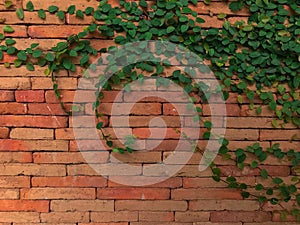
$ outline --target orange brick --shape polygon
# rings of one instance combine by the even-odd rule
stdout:
[[[39,223],[40,221],[40,213],[36,212],[0,212],[0,222],[7,222],[12,223],[12,222],[16,223],[20,222],[28,224],[29,223],[35,223],[33,222]]]
[[[29,188],[30,186],[30,177],[22,176],[0,176],[0,187],[3,188],[16,188],[25,187]]]
[[[19,199],[20,195],[19,197],[19,190],[17,189],[5,189],[1,188],[0,191],[0,199],[6,200],[11,199]],[[0,218],[0,223],[1,221],[1,220]],[[2,221],[2,222],[6,222],[4,221]]]
[[[132,127],[148,127],[150,124],[151,120],[155,118],[155,116],[130,116],[129,118],[121,116],[116,117],[110,119],[110,126],[114,125],[114,127],[126,127],[129,119],[129,126]],[[176,116],[160,116],[159,118],[163,120],[165,122],[160,124],[155,124],[156,127],[181,127],[181,125],[180,118]]]
[[[186,211],[188,207],[186,201],[163,200],[157,200],[153,201],[145,200],[116,200],[115,203],[115,210],[119,211],[127,210],[131,210],[152,211]]]
[[[54,132],[52,129],[48,129],[30,128],[13,128],[10,133],[10,138],[15,139],[40,139],[38,140],[45,139],[50,139],[50,140],[54,138]]]
[[[30,79],[28,78],[13,78],[1,77],[0,80],[0,89],[12,89],[25,90],[30,89],[31,85],[30,83]]]
[[[139,211],[139,221],[146,221],[155,222],[155,221],[159,222],[163,222],[174,221],[174,213],[172,212],[151,212],[149,211],[145,212],[141,211],[140,213]]]
[[[91,221],[94,222],[122,222],[126,221],[130,222],[134,221],[138,221],[138,212],[128,211],[120,211],[116,212],[92,212],[91,215]]]
[[[31,39],[23,38],[19,38],[15,40],[17,44],[13,45],[18,49],[25,49],[30,47],[31,45],[32,44],[37,43],[39,44],[38,48],[44,51],[49,50],[59,42],[65,41],[61,39]],[[43,77],[45,68],[36,67],[36,69],[35,71],[27,71],[31,74],[35,74],[35,75],[35,76],[39,76]],[[12,68],[9,70],[15,70],[24,68],[25,67],[22,67],[18,68]],[[66,73],[66,77],[67,75],[68,74],[64,71],[59,71],[60,76],[62,75],[60,74]],[[40,74],[36,74],[35,73],[36,71]],[[24,69],[27,70],[26,68]],[[25,71],[23,72],[26,73]]]
[[[185,212],[175,212],[175,221],[182,222],[194,222],[205,221],[209,221],[210,215],[210,213],[208,212],[195,212],[187,211]]]
[[[300,131],[296,129],[297,130],[282,130],[277,129],[273,130],[261,130],[260,133],[260,139],[261,141],[270,140],[282,140],[280,141],[287,140],[294,140],[299,141],[300,139]]]
[[[254,211],[241,212],[237,211],[225,211],[221,212],[211,212],[211,217],[210,217],[212,222],[257,222],[261,223],[262,222],[271,221],[271,213],[268,212]]]
[[[46,223],[72,223],[85,222],[89,222],[89,212],[53,212],[49,213],[41,213],[41,222]]]
[[[14,95],[13,91],[1,90],[0,91],[0,102],[9,101],[14,101]]]
[[[15,25],[13,26],[14,32],[12,33],[5,33],[5,36],[8,37],[25,37],[29,36],[27,34],[27,28],[28,27],[19,25]],[[6,25],[0,25],[0,29],[2,33],[3,27]]]
[[[1,164],[0,167],[0,175],[25,175],[46,176],[63,176],[66,174],[65,167],[61,165],[40,165],[28,163],[26,164],[9,163],[11,164]]]
[[[48,13],[46,13],[46,19],[40,19],[37,12],[24,12],[24,18],[25,19],[21,20],[13,13],[9,12],[0,12],[0,18],[4,18],[6,19],[5,22],[7,24],[63,24],[64,22],[64,20],[60,20],[56,15]]]
[[[44,198],[51,199],[95,199],[95,189],[93,188],[33,188],[29,189],[22,189],[20,194],[22,199],[46,199]]]
[[[15,93],[15,97],[17,102],[44,102],[45,100],[44,93],[45,92],[41,90],[37,91],[27,90],[29,91],[16,91]]]
[[[0,126],[24,127],[28,127],[49,128],[53,128],[66,127],[67,125],[67,119],[66,117],[52,116],[19,116],[3,115],[1,116],[0,117]]]
[[[194,200],[189,202],[189,210],[194,211],[206,211],[210,210],[215,211],[231,210],[242,211],[252,211],[259,210],[259,204],[257,201],[253,200],[242,200],[244,201],[236,200]]]
[[[11,114],[15,115],[26,114],[27,110],[27,108],[26,104],[11,102],[7,103],[0,103],[0,114],[2,115]]]
[[[57,140],[24,140],[0,139],[0,151],[35,151],[33,150],[40,151],[68,151],[68,143],[67,141]]]
[[[23,211],[44,212],[48,212],[49,210],[49,201],[41,201],[23,200],[0,200],[0,211]]]
[[[242,199],[240,192],[235,190],[214,188],[215,189],[210,188],[212,189],[180,189],[172,190],[171,194],[172,198],[173,199],[178,200],[182,200],[201,199]]]
[[[41,25],[37,26],[33,25],[28,27],[28,35],[33,38],[66,38],[70,36],[70,35],[77,34],[83,31],[84,31],[85,26],[81,26],[71,25],[68,26],[64,25],[56,25],[58,26],[52,25]],[[99,35],[95,35],[95,37],[98,36],[99,38]],[[55,30],[55,32],[52,31]],[[17,35],[20,36],[22,35]]]
[[[162,181],[163,182],[153,184],[146,187],[152,187],[171,188],[175,188],[182,187],[182,178],[178,177],[174,177],[168,178],[166,176],[166,180]],[[122,183],[126,183],[126,180],[141,179],[143,178],[140,175],[139,177],[135,176],[110,176],[110,180],[108,180],[108,186],[111,187],[123,187],[126,185],[119,184],[112,181],[110,181],[112,180],[125,181]],[[148,177],[142,176],[146,180],[151,179]],[[155,177],[154,179],[156,179]]]
[[[99,5],[99,2],[95,0],[92,0],[88,2],[84,2],[80,0],[73,0],[71,3],[67,4],[64,2],[58,0],[44,1],[46,2],[42,1],[42,2],[38,0],[32,0],[31,1],[33,4],[36,10],[37,9],[48,9],[49,6],[54,5],[59,7],[59,9],[66,11],[69,5],[74,4],[76,7],[76,9],[79,9],[84,10],[87,6],[96,7]],[[30,0],[27,0],[23,1],[23,8],[26,8],[26,5]],[[109,2],[115,2],[110,0]]]
[[[149,188],[109,188],[103,189],[99,188],[98,190],[97,188],[97,198],[102,199],[145,199],[149,200],[156,199],[168,199],[171,192],[167,189]]]
[[[53,89],[53,83],[51,80],[51,78],[47,78],[41,77],[43,78],[37,77],[35,78],[31,78],[32,86],[32,88],[33,90],[38,89]],[[77,79],[75,78],[70,78],[60,77],[57,79],[58,87],[58,88],[62,90],[75,89],[77,88]],[[64,75],[66,74],[61,74],[58,76]]]
[[[0,139],[3,139],[8,138],[9,134],[9,129],[5,127],[0,127]]]
[[[133,131],[133,135],[135,135],[139,138],[143,139],[148,138],[151,136],[151,139],[156,139],[160,140],[164,138],[167,139],[179,139],[180,137],[180,133],[179,133],[173,128],[152,128],[150,132],[150,130],[149,128],[134,128]],[[166,131],[165,137],[164,135],[163,137],[165,129]],[[152,134],[151,132],[152,131]]]
[[[98,176],[100,177],[88,176],[68,176],[64,177],[33,177],[32,180],[32,186],[35,187],[104,187],[107,185],[107,181],[104,177]]]
[[[29,152],[0,152],[0,162],[3,163],[25,163],[32,162],[32,154]]]
[[[103,163],[107,162],[109,155],[110,154],[106,151],[101,151],[103,152],[85,152],[84,156],[80,153],[56,153],[58,152],[50,153],[34,153],[33,155],[34,163],[47,163],[64,164],[86,163],[86,158],[88,158],[87,162],[92,163]]]
[[[51,201],[51,211],[59,211],[63,212],[72,211],[91,211],[98,212],[96,211],[105,212],[109,212],[114,211],[114,201],[112,200],[55,200]]]
[[[41,115],[67,115],[65,111],[62,108],[60,104],[56,104],[38,103],[32,103],[28,104],[28,114]]]

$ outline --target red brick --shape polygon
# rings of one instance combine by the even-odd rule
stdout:
[[[66,127],[67,125],[67,119],[66,117],[52,116],[19,116],[3,115],[1,116],[0,117],[0,126],[24,127],[28,127],[49,128],[55,128]]]
[[[0,152],[0,163],[25,163],[32,162],[32,154],[29,152]]]
[[[185,177],[184,179],[183,177],[183,187],[186,188],[212,188],[221,187],[225,187],[228,186],[224,183],[219,182],[217,183],[211,178],[202,178],[192,177],[194,178],[189,177]],[[250,185],[254,183],[255,183],[255,177],[237,177],[237,180],[240,182],[245,183]]]
[[[32,186],[35,187],[104,187],[107,185],[107,181],[104,177],[84,176],[69,176],[65,177],[33,177],[32,180]]]
[[[15,97],[17,102],[44,102],[45,100],[44,93],[45,92],[41,90],[37,91],[29,90],[27,91],[16,91],[15,93]]]
[[[11,114],[15,115],[26,114],[27,110],[27,108],[26,104],[10,102],[8,103],[0,103],[0,114],[2,115]]]
[[[213,188],[215,189],[210,188],[212,189],[180,189],[172,190],[171,194],[172,198],[172,199],[179,200],[183,200],[202,199],[242,199],[240,192],[235,190],[219,188]]]
[[[23,200],[0,200],[0,211],[21,211],[44,212],[49,212],[49,201],[41,201]]]
[[[95,199],[95,189],[93,188],[33,188],[29,189],[22,189],[20,194],[22,199],[74,199]]]
[[[59,42],[64,41],[60,39],[31,39],[23,38],[19,38],[15,40],[17,44],[13,45],[18,49],[25,49],[30,47],[32,43],[37,43],[39,44],[38,48],[45,51],[48,50],[49,50]],[[35,71],[27,71],[30,72],[29,77],[32,73],[33,74],[36,76],[44,76],[44,72],[45,68],[41,68],[38,67],[37,66]],[[21,68],[13,68],[9,69],[15,71],[18,70],[23,71],[20,69],[24,68],[26,71],[27,69],[23,67],[19,67]],[[65,71],[59,71],[59,77],[62,76],[62,73],[66,73],[65,77],[66,75],[67,77],[67,72]],[[28,72],[24,71],[25,74]],[[35,74],[37,72],[40,74]]]
[[[271,221],[271,213],[268,212],[254,211],[241,212],[237,211],[224,211],[222,212],[211,212],[211,221],[214,222],[257,222],[261,223],[262,222]]]
[[[168,199],[170,195],[170,191],[168,189],[158,188],[109,188],[103,189],[99,188],[98,190],[97,188],[97,198],[102,199],[144,199],[148,200],[157,199],[157,200],[162,199]]]
[[[214,116],[240,116],[241,114],[241,109],[239,105],[235,104],[226,104],[222,105],[218,104],[203,104],[202,107],[203,111],[203,115],[212,115],[213,112],[214,114]],[[227,110],[223,110],[223,109],[225,105],[226,109]],[[221,108],[222,110],[220,110]]]
[[[0,187],[3,188],[16,188],[25,187],[29,188],[30,186],[30,177],[20,176],[0,176]]]
[[[9,101],[14,101],[14,93],[13,91],[1,90],[0,91],[0,102]]]

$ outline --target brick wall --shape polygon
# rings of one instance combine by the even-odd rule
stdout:
[[[32,225],[36,224],[55,225],[63,224],[68,225],[181,225],[279,225],[296,224],[293,219],[288,217],[288,222],[280,222],[280,216],[276,211],[278,207],[265,205],[261,208],[255,199],[243,200],[237,191],[225,188],[224,184],[214,182],[210,177],[212,173],[208,170],[199,173],[198,166],[201,155],[196,152],[186,165],[174,176],[163,182],[144,187],[133,187],[121,185],[99,175],[88,165],[80,152],[74,139],[71,117],[67,116],[54,96],[51,80],[43,74],[44,69],[38,67],[32,72],[27,71],[25,67],[5,69],[3,62],[13,62],[13,57],[5,55],[0,66],[0,218],[0,225]],[[272,124],[273,115],[266,107],[260,116],[249,110],[247,102],[242,105],[238,105],[235,94],[231,94],[226,106],[228,114],[226,136],[232,149],[242,148],[257,142],[266,148],[275,143],[280,143],[285,151],[291,148],[299,150],[299,141],[290,142],[291,138],[299,134],[299,129],[287,124],[286,129],[273,129]],[[48,50],[58,42],[70,35],[80,32],[92,20],[88,16],[83,20],[68,15],[64,22],[47,13],[47,19],[43,20],[38,17],[36,12],[25,12],[24,21],[18,20],[14,10],[21,7],[25,8],[27,0],[13,0],[15,6],[8,10],[0,4],[0,18],[6,18],[6,24],[13,24],[15,32],[7,35],[16,38],[16,48],[24,49],[34,43],[39,43],[41,49]],[[135,115],[130,120],[134,133],[142,137],[149,137],[148,122],[153,116],[162,115],[169,127],[166,139],[153,151],[121,155],[114,155],[121,161],[137,165],[148,162],[159,162],[168,155],[177,142],[178,134],[173,130],[180,122],[170,103],[155,99],[136,104],[133,110]],[[231,22],[247,18],[248,13],[246,9],[236,13],[229,12],[226,3],[215,1],[208,7],[200,2],[196,9],[205,19],[204,27],[221,27],[223,22],[214,16],[222,12],[228,14]],[[70,72],[60,71],[59,85],[62,90],[62,101],[71,105],[82,71]],[[220,166],[224,176],[235,174],[242,181],[249,184],[254,184],[259,181],[267,183],[259,178],[257,171],[240,171],[231,163],[217,158],[216,161]],[[69,4],[75,4],[78,9],[84,9],[88,6],[97,6],[97,2],[80,0],[66,1],[54,0],[48,1],[32,0],[36,10],[41,8],[46,9],[51,5],[56,5],[65,10]],[[288,163],[269,158],[263,165],[272,175],[281,177],[286,180],[293,175]],[[111,106],[118,91],[105,93],[102,110],[107,114],[104,119],[105,125],[110,129],[109,118]],[[93,39],[92,46],[99,48],[110,46],[113,42],[109,40]],[[105,151],[99,156],[104,163],[109,159],[110,155]],[[210,107],[203,104],[204,116],[210,117]],[[145,171],[148,175],[159,174],[159,171],[150,169]],[[132,171],[132,176],[140,175],[140,171]],[[83,101],[81,106],[88,108],[89,103]],[[83,126],[82,135],[86,135]],[[89,140],[90,145],[96,140]],[[204,141],[199,142],[205,146]]]

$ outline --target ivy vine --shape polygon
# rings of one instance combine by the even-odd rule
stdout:
[[[60,99],[61,95],[57,81],[56,72],[60,70],[75,71],[77,66],[89,68],[91,56],[96,56],[113,48],[105,49],[94,49],[87,38],[89,34],[98,34],[98,38],[112,39],[118,44],[123,45],[131,42],[149,40],[169,41],[189,49],[205,60],[210,61],[210,68],[221,82],[221,89],[226,101],[231,93],[238,93],[237,102],[242,105],[246,95],[250,110],[255,110],[257,114],[261,114],[264,105],[274,112],[273,126],[284,128],[287,123],[291,123],[296,127],[300,127],[300,102],[299,98],[300,76],[300,0],[239,0],[228,3],[231,10],[236,11],[247,8],[251,14],[247,21],[239,21],[233,24],[228,21],[229,15],[222,13],[217,17],[224,21],[223,28],[204,28],[200,25],[206,21],[189,6],[197,4],[197,0],[158,0],[150,6],[147,1],[129,2],[121,0],[118,7],[112,7],[106,0],[102,0],[97,8],[88,7],[84,10],[77,9],[73,4],[65,12],[54,5],[46,9],[35,10],[34,5],[29,1],[26,6],[26,10],[31,12],[36,11],[41,19],[46,19],[46,11],[57,16],[61,20],[65,19],[66,14],[74,15],[78,18],[92,17],[94,21],[78,34],[69,36],[66,41],[60,42],[47,53],[39,49],[39,44],[33,44],[26,49],[18,49],[14,46],[16,42],[13,38],[8,38],[5,34],[14,33],[14,28],[9,25],[5,25],[1,34],[0,59],[3,59],[3,53],[16,56],[13,64],[16,68],[25,65],[29,71],[35,70],[36,65],[46,67],[45,76],[51,76],[56,97]],[[224,182],[231,188],[240,190],[243,198],[256,197],[260,203],[269,202],[273,205],[280,205],[283,219],[289,214],[294,215],[300,222],[300,194],[298,189],[300,180],[297,176],[292,177],[289,183],[278,177],[273,177],[261,165],[268,157],[273,156],[280,160],[288,159],[293,169],[299,168],[300,152],[292,149],[286,152],[281,150],[279,144],[273,144],[271,148],[263,149],[257,142],[245,149],[228,149],[228,140],[220,138],[221,147],[218,153],[226,160],[233,160],[239,169],[247,168],[259,171],[260,176],[264,179],[271,179],[273,187],[267,187],[261,184],[256,184],[254,188],[260,194],[251,193],[250,186],[244,183],[240,183],[236,177],[232,176],[224,178],[223,173],[217,164],[212,163],[210,167],[213,173],[213,179],[218,182]],[[164,69],[170,65],[167,59],[161,63],[142,62],[133,64],[117,72],[104,86],[106,90],[111,90],[114,85],[122,84],[125,86],[135,80],[143,80],[145,75],[134,72],[137,68],[147,73],[162,76]],[[203,101],[207,101],[208,96],[202,95],[206,84],[193,82],[186,72],[175,72],[167,78],[183,86],[187,93],[196,93],[201,96]],[[110,137],[103,132],[103,123],[98,122],[97,127],[102,133],[107,145],[114,151],[122,153],[133,151],[130,145],[134,142],[134,138],[128,138],[125,147],[116,147]],[[213,125],[210,121],[203,121],[207,130],[204,134],[203,139],[208,139],[210,135],[210,130]],[[100,92],[94,106],[96,116],[101,118],[101,112],[96,111],[104,94]],[[282,203],[292,201],[296,203],[294,209],[288,211]],[[17,8],[16,15],[20,20],[24,20],[24,12],[23,8]],[[248,155],[252,155],[255,159],[251,163],[246,162]],[[7,0],[4,7],[10,8],[13,4]],[[196,107],[200,120],[202,108]],[[11,67],[10,63],[4,63],[5,67]],[[205,0],[204,4],[209,4],[211,0]],[[79,64],[75,63],[75,59],[79,59]],[[261,104],[255,103],[260,100]]]

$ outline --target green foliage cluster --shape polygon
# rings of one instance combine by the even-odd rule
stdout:
[[[113,7],[104,0],[102,0],[97,8],[88,7],[84,10],[77,10],[74,5],[69,6],[67,11],[62,11],[56,6],[38,10],[38,16],[42,19],[46,19],[46,11],[56,15],[59,19],[64,20],[66,13],[83,19],[87,16],[93,17],[93,22],[81,33],[68,37],[67,41],[58,43],[50,52],[45,53],[38,48],[38,44],[33,44],[27,49],[19,50],[14,47],[15,40],[5,37],[5,34],[14,32],[13,26],[5,25],[0,38],[4,44],[0,46],[0,58],[3,59],[3,52],[18,56],[14,63],[15,68],[26,64],[27,69],[31,71],[35,70],[34,61],[40,66],[46,66],[45,75],[52,77],[54,90],[59,99],[60,93],[54,73],[62,69],[73,71],[79,66],[86,68],[90,65],[90,57],[114,48],[104,49],[96,49],[92,47],[90,41],[84,38],[98,32],[99,38],[112,39],[118,44],[123,45],[131,42],[151,40],[169,41],[190,50],[211,63],[210,68],[221,82],[220,88],[215,92],[222,92],[225,100],[229,97],[229,93],[238,93],[238,104],[243,104],[244,95],[248,100],[250,109],[256,110],[257,114],[262,113],[262,105],[266,105],[269,109],[273,110],[277,118],[272,123],[274,127],[284,127],[286,123],[292,123],[296,126],[300,127],[300,102],[299,98],[300,76],[300,0],[241,0],[230,2],[229,6],[232,11],[236,11],[246,7],[251,13],[247,21],[240,21],[233,24],[229,23],[225,14],[219,14],[218,18],[224,20],[223,28],[213,28],[205,29],[200,25],[206,21],[191,8],[190,4],[197,5],[197,0],[158,0],[150,6],[147,1],[131,2],[120,0],[120,7]],[[273,187],[267,187],[259,183],[253,188],[261,194],[255,194],[250,191],[249,185],[238,182],[237,177],[231,176],[224,179],[222,170],[212,162],[211,166],[214,181],[227,183],[228,187],[240,190],[243,198],[256,197],[260,203],[269,202],[274,205],[280,205],[283,209],[283,219],[288,212],[300,220],[300,194],[298,188],[300,181],[298,177],[293,177],[288,185],[282,178],[270,176],[267,170],[260,168],[261,164],[270,156],[275,157],[280,160],[287,159],[291,161],[291,166],[295,168],[299,167],[300,153],[291,149],[287,152],[283,152],[278,144],[264,150],[257,142],[246,149],[229,150],[227,139],[220,138],[221,147],[219,153],[226,160],[234,160],[239,169],[248,168],[259,171],[260,176],[264,179],[272,179]],[[154,75],[161,75],[170,64],[166,58],[162,63],[143,62],[136,63],[116,72],[112,78],[102,86],[107,90],[111,90],[115,84],[122,84],[130,91],[129,82],[136,80],[143,80],[145,75],[136,73],[135,68]],[[203,89],[209,88],[203,83],[195,83],[188,75],[194,71],[176,71],[168,78],[183,86],[187,93],[195,92],[205,100],[211,96],[203,95]],[[109,135],[105,135],[103,131],[103,123],[97,123],[97,129],[101,130],[108,146],[118,153],[132,152],[130,145],[134,142],[134,138],[128,138],[125,148],[114,147]],[[288,211],[280,204],[291,200],[296,202],[295,209]],[[203,121],[207,130],[202,138],[207,139],[211,136],[210,130],[213,125],[210,121]],[[96,110],[100,104],[102,93],[100,92],[94,106],[97,117],[102,115]],[[24,9],[17,9],[16,14],[20,21],[24,19]],[[34,11],[34,5],[29,1],[25,10]],[[256,159],[247,164],[248,155],[252,155]],[[157,85],[169,85],[164,81],[158,79]],[[171,51],[160,52],[168,58]],[[194,110],[201,115],[202,109],[198,107]],[[79,59],[79,65],[75,65],[75,59]],[[210,4],[210,0],[205,0],[206,4]],[[9,63],[5,63],[6,67],[10,67]],[[178,60],[185,61],[179,56]],[[260,99],[261,104],[256,103]],[[198,119],[202,120],[200,115]]]

